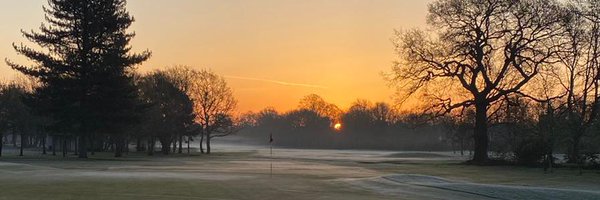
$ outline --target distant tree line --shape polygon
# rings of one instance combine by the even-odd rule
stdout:
[[[412,95],[424,102],[431,102],[430,107],[424,111],[450,127],[453,143],[460,145],[473,145],[474,152],[473,163],[487,163],[490,156],[507,158],[520,163],[545,163],[552,167],[555,153],[563,153],[568,163],[597,164],[599,130],[600,92],[600,0],[572,0],[566,1],[544,0],[439,0],[429,5],[428,23],[433,31],[411,30],[398,32],[394,41],[398,58],[389,80],[400,88],[402,102]],[[472,142],[464,142],[469,137]]]
[[[358,100],[352,104],[348,110],[342,110],[335,105],[327,102],[320,96],[314,94],[304,97],[300,102],[298,108],[287,112],[280,113],[270,107],[261,111],[248,113],[241,116],[240,122],[244,127],[238,135],[260,144],[265,144],[272,133],[274,140],[274,144],[278,146],[301,148],[323,148],[356,149],[405,150],[447,150],[451,149],[446,140],[442,125],[432,124],[424,117],[415,114],[399,112],[390,105],[382,102],[372,103],[366,100]]]
[[[136,34],[126,31],[134,21],[125,8],[126,0],[81,1],[77,0],[48,0],[48,5],[44,7],[46,22],[41,25],[39,31],[22,31],[24,37],[39,47],[32,48],[22,44],[12,44],[17,53],[29,59],[32,63],[23,65],[7,59],[5,63],[26,76],[25,81],[0,84],[0,137],[3,144],[10,134],[12,146],[19,146],[21,156],[25,147],[39,147],[45,155],[48,149],[56,156],[56,150],[60,149],[64,157],[70,150],[82,158],[99,151],[113,151],[117,158],[127,152],[132,143],[136,145],[136,149],[153,155],[155,144],[159,143],[164,154],[177,150],[181,154],[184,141],[189,144],[192,136],[200,136],[200,148],[202,153],[211,153],[210,142],[213,138],[227,135],[237,131],[232,115],[237,102],[223,78],[208,70],[193,70],[184,66],[143,74],[135,73],[135,67],[150,58],[151,52],[132,53],[129,43]]]

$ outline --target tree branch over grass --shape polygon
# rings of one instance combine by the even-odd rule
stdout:
[[[431,109],[434,113],[445,114],[455,109],[475,106],[476,113],[475,134],[475,150],[474,161],[481,162],[486,161],[489,141],[487,132],[489,109],[492,104],[507,95],[523,93],[523,89],[532,79],[538,75],[543,66],[551,64],[557,48],[549,41],[560,34],[562,30],[557,23],[560,19],[559,4],[552,0],[526,0],[522,1],[502,0],[439,0],[429,5],[428,24],[437,31],[425,32],[420,30],[398,31],[394,42],[399,61],[394,65],[391,79],[405,94],[406,98],[418,93],[430,94],[426,88],[446,82],[456,83],[460,87],[460,91],[440,91],[437,97],[432,99]],[[453,101],[459,92],[469,93],[470,97]]]

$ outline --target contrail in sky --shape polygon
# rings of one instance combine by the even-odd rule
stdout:
[[[273,83],[281,85],[290,86],[305,87],[323,89],[329,89],[329,88],[325,86],[308,84],[297,83],[293,83],[275,80],[266,79],[258,78],[247,77],[235,76],[224,76],[227,78],[245,80],[257,81]]]

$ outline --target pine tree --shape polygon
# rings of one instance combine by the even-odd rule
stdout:
[[[21,65],[7,60],[8,65],[24,74],[37,78],[41,83],[35,94],[35,106],[40,112],[52,118],[53,122],[49,130],[78,137],[79,158],[87,158],[89,136],[98,133],[109,133],[112,140],[116,145],[115,156],[120,156],[124,135],[128,124],[134,123],[136,118],[136,93],[133,85],[132,74],[135,66],[148,59],[151,54],[148,50],[138,54],[130,52],[131,48],[128,44],[135,35],[126,31],[134,21],[125,8],[126,0],[48,0],[48,6],[43,7],[46,14],[46,23],[41,26],[39,32],[22,32],[25,38],[41,47],[44,51],[37,50],[23,45],[13,45],[15,50],[35,63],[31,65]]]

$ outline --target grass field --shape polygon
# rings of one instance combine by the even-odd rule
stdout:
[[[70,157],[31,155],[24,157],[5,155],[0,159],[0,199],[511,199],[510,194],[522,195],[513,198],[544,199],[548,198],[559,199],[564,198],[593,199],[600,198],[600,173],[586,170],[580,177],[577,170],[559,169],[551,174],[545,174],[542,169],[535,168],[496,166],[491,167],[471,166],[459,164],[465,159],[448,153],[321,150],[275,149],[272,160],[267,148],[247,146],[242,148],[221,144],[214,154],[208,155],[195,154],[148,157],[142,154],[131,153],[124,158],[113,159],[109,153],[98,154],[85,161]],[[273,166],[272,176],[270,170],[271,162]]]

